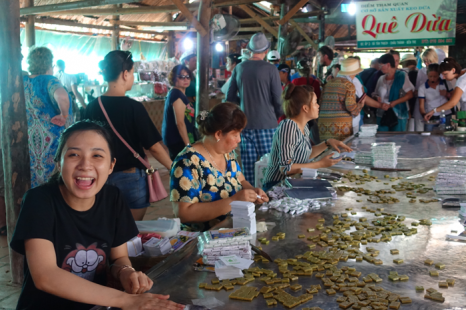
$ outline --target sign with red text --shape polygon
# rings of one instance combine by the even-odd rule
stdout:
[[[408,0],[406,1],[361,1],[355,2],[357,8],[356,15],[356,20],[357,42],[359,48],[377,48],[400,47],[442,45],[455,45],[457,0]]]

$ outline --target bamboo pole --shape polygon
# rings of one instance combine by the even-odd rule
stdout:
[[[278,31],[276,30],[266,22],[260,17],[251,9],[246,5],[240,5],[239,7],[249,15],[263,27],[275,37],[278,39]]]
[[[20,15],[33,15],[53,12],[83,8],[98,6],[109,5],[114,5],[134,2],[134,0],[84,0],[86,1],[67,2],[55,4],[45,5],[33,7],[24,8],[20,9]]]
[[[197,38],[197,68],[196,91],[196,117],[201,111],[209,109],[209,69],[211,66],[211,56],[210,35],[203,35],[198,31]],[[209,29],[209,24],[211,16],[212,6],[212,0],[200,0],[199,11],[198,16],[200,24],[207,29]]]
[[[181,12],[190,22],[199,33],[202,36],[206,36],[208,33],[206,29],[208,29],[209,27],[208,23],[207,26],[203,27],[199,22],[193,15],[181,0],[172,0],[172,1],[177,7]]]
[[[280,19],[279,24],[279,25],[283,25],[289,21],[301,8],[302,6],[306,4],[309,0],[300,0],[292,9],[288,11],[286,15],[282,18]]]
[[[112,8],[98,9],[94,9],[66,10],[51,12],[42,12],[41,15],[91,15],[95,16],[100,15],[119,15],[142,14],[148,14],[167,13],[172,12],[179,11],[176,5],[167,5],[163,6],[149,6],[134,8],[124,8],[116,10]],[[249,4],[257,2],[257,0],[228,0],[224,1],[217,1],[211,6],[215,8],[219,7],[236,6],[240,4]],[[199,3],[195,3],[187,4],[186,2],[185,6],[190,10],[197,10],[199,7]]]
[[[291,25],[293,25],[300,33],[307,42],[312,45],[312,47],[316,50],[318,50],[318,46],[307,34],[298,23],[297,24],[294,20],[290,20]]]
[[[8,245],[11,240],[19,214],[22,198],[27,190],[29,190],[31,182],[30,171],[30,163],[28,141],[28,130],[21,64],[21,59],[19,9],[19,1],[0,1],[0,60],[0,96],[1,100],[2,142],[3,160],[5,187],[5,197],[8,234]],[[21,284],[23,280],[23,256],[10,249],[10,265],[13,284]]]

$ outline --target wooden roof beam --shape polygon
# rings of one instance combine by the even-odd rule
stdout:
[[[293,19],[300,18],[304,18],[317,16],[324,12],[320,11],[312,11],[314,12],[295,14],[293,17]],[[256,20],[252,18],[248,18],[246,19],[240,19],[240,23],[243,24],[256,23]],[[280,17],[278,16],[274,16],[272,17],[266,17],[261,19],[267,22],[270,22],[275,21],[280,19]]]
[[[112,5],[136,2],[138,2],[134,0],[83,0],[85,1],[67,2],[47,5],[37,6],[24,8],[20,9],[20,15],[35,15],[39,14],[59,11],[68,10],[98,6],[108,5]]]
[[[258,23],[263,27],[276,38],[278,39],[278,31],[276,30],[265,21],[259,16],[251,9],[246,5],[239,5],[239,7],[249,15]]]
[[[188,19],[193,26],[199,33],[202,37],[203,37],[208,34],[208,32],[193,15],[190,11],[181,0],[172,0],[172,1],[186,18]]]
[[[307,34],[298,23],[297,24],[294,20],[290,20],[291,25],[293,25],[304,38],[308,43],[312,45],[312,47],[316,50],[318,50],[319,47],[318,46]]]
[[[96,16],[103,15],[120,15],[143,14],[148,14],[169,13],[179,11],[178,7],[175,5],[166,5],[164,6],[152,6],[132,8],[114,8],[94,9],[66,10],[55,11],[47,12],[43,12],[39,15],[92,15]],[[241,4],[248,4],[257,2],[257,0],[225,0],[221,1],[215,1],[212,6],[213,8],[220,7],[233,6]],[[196,10],[200,7],[198,3],[193,3],[191,4],[184,4],[190,11]],[[29,15],[27,14],[21,13],[21,15]]]
[[[305,4],[309,2],[309,0],[300,0],[293,8],[288,11],[288,12],[279,22],[280,25],[283,25],[289,21]]]
[[[182,26],[189,26],[189,22],[143,22],[114,20],[112,20],[108,21],[112,24],[122,25],[129,26],[136,26],[157,27],[161,27],[165,26],[168,27],[173,26],[171,27]]]

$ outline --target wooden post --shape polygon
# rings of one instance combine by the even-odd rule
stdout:
[[[120,29],[118,24],[113,24],[112,39],[112,51],[115,50],[120,50],[120,39],[119,41],[120,33]],[[112,18],[113,20],[118,21],[120,18],[120,16],[118,15],[114,15]],[[115,8],[118,8],[119,6],[120,5],[115,5]]]
[[[35,45],[35,15],[31,15],[27,17],[28,19],[25,26],[25,45],[29,48]],[[24,3],[26,7],[30,7],[34,6],[34,1],[32,0],[26,0]]]
[[[170,31],[168,32],[167,41],[167,54],[168,58],[172,58],[175,57],[176,52],[175,39],[175,33],[174,31]],[[167,12],[166,17],[167,22],[173,22],[172,13],[168,13]]]
[[[177,7],[185,17],[186,17],[202,36],[204,36],[208,34],[209,25],[207,22],[207,27],[202,26],[202,25],[193,15],[186,6],[181,0],[172,0],[172,1]],[[212,5],[211,1],[208,2],[210,2],[209,9],[210,10]],[[199,5],[199,13],[201,9]],[[210,12],[209,14],[209,19],[210,17]]]
[[[289,19],[290,19],[300,10],[302,6],[306,4],[309,0],[300,0],[292,9],[287,12],[287,14],[280,18],[279,25],[283,25],[287,23]]]
[[[288,56],[283,53],[283,46],[285,42],[288,30],[288,24],[286,23],[284,24],[279,24],[279,28],[278,33],[279,34],[278,41],[278,50],[280,54],[280,62],[285,64],[286,60],[286,56]],[[285,2],[281,4],[280,15],[280,19],[284,18],[284,17],[288,11],[289,7],[287,3]]]
[[[197,65],[196,88],[196,118],[200,111],[209,110],[209,92],[208,88],[209,84],[209,69],[211,66],[211,57],[210,34],[204,35],[199,31],[197,34]],[[211,16],[212,4],[212,0],[200,0],[198,17],[200,25],[205,29],[209,30],[209,24]]]
[[[326,15],[323,14],[319,15],[319,22],[320,20],[319,27],[319,42],[323,42],[325,39],[325,16]]]
[[[28,143],[28,130],[22,74],[21,61],[19,1],[0,1],[0,47],[0,70],[0,88],[2,129],[1,133],[3,139],[2,143],[5,189],[5,197],[8,234],[8,242],[10,242],[18,219],[22,198],[26,191],[30,189],[31,180],[30,173],[30,163]],[[10,259],[11,273],[13,284],[21,284],[23,280],[23,256],[10,249]]]

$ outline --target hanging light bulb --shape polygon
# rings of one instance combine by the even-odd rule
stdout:
[[[220,43],[216,43],[215,48],[217,52],[222,52],[224,49],[223,45]]]
[[[348,12],[350,15],[354,15],[356,14],[356,10],[357,10],[356,6],[354,2],[351,2],[348,7]]]
[[[187,38],[185,39],[184,39],[183,43],[183,47],[185,50],[189,50],[193,48],[193,43],[191,39]]]

